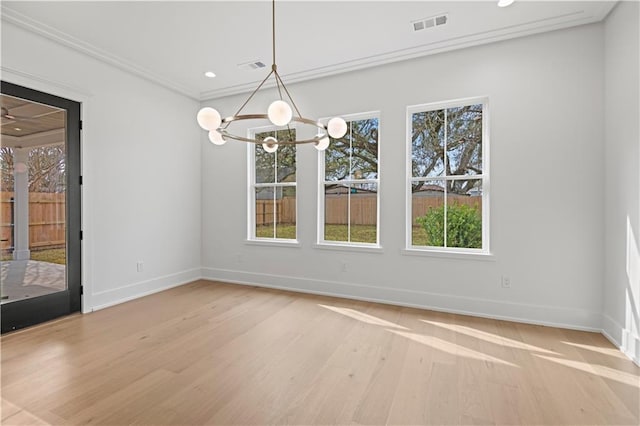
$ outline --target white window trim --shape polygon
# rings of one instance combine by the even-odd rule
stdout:
[[[405,208],[406,216],[405,220],[406,242],[405,249],[401,250],[403,254],[443,257],[466,258],[473,258],[491,260],[492,255],[490,247],[490,161],[489,114],[489,96],[480,96],[440,102],[428,103],[408,106],[406,116],[406,142],[405,146],[406,152],[405,164],[406,174],[406,203]],[[482,174],[456,177],[450,176],[446,180],[459,179],[467,179],[482,178],[482,237],[483,245],[482,249],[423,246],[412,246],[412,201],[411,184],[414,179],[412,175],[412,115],[417,112],[422,112],[463,106],[477,104],[483,104],[482,119],[482,159],[483,165]],[[438,180],[435,178],[426,178],[423,180]]]
[[[324,151],[318,151],[318,185],[317,238],[313,248],[329,249],[347,251],[381,251],[382,247],[380,244],[380,211],[381,189],[380,183],[381,171],[381,162],[382,158],[381,151],[381,116],[380,111],[371,111],[367,112],[339,115],[347,122],[374,118],[378,118],[378,156],[377,179],[347,179],[334,182],[347,184],[358,183],[375,183],[377,187],[376,214],[376,243],[328,241],[324,240],[325,212],[325,184],[335,181],[325,181],[325,158]],[[319,121],[324,124],[328,122],[329,118],[321,118]]]
[[[247,238],[244,243],[253,245],[280,246],[300,247],[301,245],[298,239],[298,221],[299,213],[297,183],[298,175],[298,151],[296,147],[296,181],[283,183],[255,183],[255,144],[247,143],[247,168],[248,172],[247,187]],[[261,187],[292,187],[296,188],[296,238],[292,239],[256,237],[255,232],[255,189]],[[276,126],[264,126],[248,129],[248,138],[253,139],[257,133],[273,131],[284,130]],[[296,126],[291,123],[290,128],[297,130]]]

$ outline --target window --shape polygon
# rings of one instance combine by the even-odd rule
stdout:
[[[264,150],[261,144],[249,144],[249,171],[251,175],[248,181],[251,183],[249,205],[249,240],[296,240],[297,236],[296,221],[297,212],[296,199],[296,146],[281,144],[275,153],[269,153]],[[295,140],[296,134],[295,129],[254,131],[252,136],[259,140],[264,140],[267,136],[275,137],[278,141]]]
[[[408,190],[407,245],[411,248],[419,248],[455,251],[488,252],[488,189],[487,156],[488,152],[487,99],[482,98],[435,104],[408,107],[408,155]]]
[[[337,139],[332,138],[329,146],[325,151],[320,153],[320,167],[319,231],[318,242],[322,243],[373,246],[378,245],[378,218],[379,204],[378,199],[379,171],[379,119],[377,114],[368,113],[345,117],[348,129],[344,137]]]

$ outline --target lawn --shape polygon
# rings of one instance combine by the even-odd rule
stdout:
[[[416,246],[427,246],[427,240],[428,242],[426,230],[423,227],[419,226],[414,226],[412,229],[412,240],[411,245]]]
[[[351,242],[376,243],[376,226],[372,225],[351,225]],[[327,225],[325,228],[325,241],[335,241],[344,242],[348,241],[348,229],[347,225]],[[287,224],[277,224],[276,231],[277,238],[296,239],[296,226]],[[273,238],[273,226],[259,226],[256,230],[256,237],[261,238]]]
[[[296,226],[287,224],[278,224],[276,227],[276,237],[283,239],[296,239]],[[265,225],[261,225],[256,228],[256,238],[274,238],[272,225],[267,226]]]
[[[31,251],[31,260],[53,263],[65,265],[66,263],[66,250],[63,248],[56,249],[49,249],[45,250]],[[9,261],[13,259],[11,253],[7,254],[3,254],[1,260],[4,261]]]
[[[351,225],[351,242],[376,243],[376,226],[372,225]],[[348,241],[348,229],[347,225],[325,225],[325,241],[331,241],[344,242]],[[276,231],[278,238],[292,239],[296,239],[296,225],[278,224]],[[412,232],[412,245],[419,246],[427,246],[427,235],[424,227],[413,227]],[[261,238],[273,238],[273,226],[259,226],[256,230],[256,237]]]

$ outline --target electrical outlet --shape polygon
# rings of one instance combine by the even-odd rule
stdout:
[[[347,272],[348,266],[349,265],[345,262],[341,262],[341,271],[343,272]]]
[[[508,276],[503,275],[501,279],[501,282],[502,288],[511,288],[511,284],[510,277]]]
[[[136,268],[137,266],[137,272],[143,272],[144,270],[144,262],[142,261],[137,261]]]

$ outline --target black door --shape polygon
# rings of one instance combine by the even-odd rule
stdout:
[[[3,333],[43,322],[78,311],[81,306],[81,215],[80,136],[81,130],[80,103],[3,81],[0,89],[2,110],[0,161],[2,171],[0,209],[1,265],[1,329]]]

